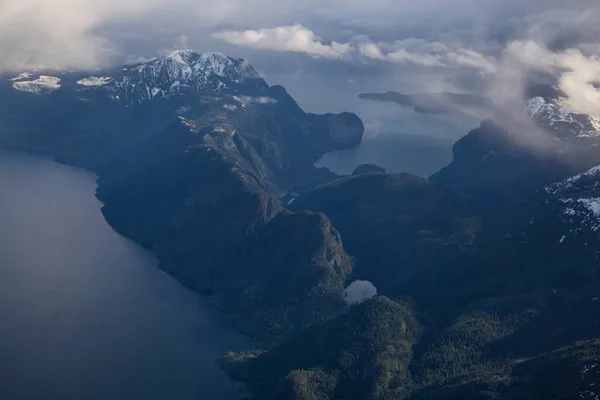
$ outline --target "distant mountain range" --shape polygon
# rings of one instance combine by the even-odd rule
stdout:
[[[62,162],[94,171],[98,176],[97,197],[104,203],[103,214],[114,229],[140,243],[158,256],[160,267],[211,299],[214,305],[227,312],[237,328],[254,336],[262,347],[251,352],[224,355],[220,363],[231,376],[246,383],[256,399],[596,399],[600,394],[600,269],[599,265],[600,193],[598,121],[592,116],[572,113],[550,97],[532,97],[512,117],[487,120],[455,144],[453,162],[428,180],[409,174],[391,174],[372,164],[359,167],[352,176],[339,176],[312,165],[323,153],[360,144],[364,128],[358,116],[349,113],[317,115],[304,112],[281,86],[269,86],[247,62],[217,53],[174,52],[147,63],[117,67],[95,72],[30,71],[0,78],[0,147],[50,154]],[[458,107],[478,105],[481,99],[450,94],[409,96],[394,94],[392,100],[429,112],[444,112],[447,100]],[[356,280],[370,281],[379,295],[351,305],[345,301],[345,289]]]

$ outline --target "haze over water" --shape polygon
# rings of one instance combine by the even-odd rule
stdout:
[[[222,399],[239,398],[239,386],[230,381],[218,366],[216,359],[228,351],[237,351],[253,347],[249,339],[235,332],[225,316],[215,311],[200,297],[157,268],[155,258],[134,243],[114,232],[104,220],[100,211],[101,203],[93,196],[96,187],[94,175],[57,164],[47,159],[18,154],[0,152],[0,399],[28,399],[144,400],[153,399]]]

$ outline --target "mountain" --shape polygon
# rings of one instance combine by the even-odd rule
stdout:
[[[408,304],[396,303],[384,297],[379,297],[354,306],[349,312],[342,314],[322,325],[311,329],[299,338],[265,352],[252,352],[241,354],[229,354],[221,360],[225,370],[235,378],[253,382],[253,391],[260,399],[309,399],[320,400],[333,398],[372,399],[396,398],[411,384],[408,362],[411,358],[411,348],[419,334],[419,327]]]
[[[98,176],[97,197],[104,203],[103,213],[113,228],[151,250],[159,258],[160,266],[189,286],[207,294],[216,306],[228,312],[239,328],[270,344],[302,327],[309,326],[345,310],[344,287],[354,264],[343,248],[341,238],[326,216],[309,212],[292,213],[284,208],[278,198],[286,193],[333,180],[337,176],[327,170],[313,168],[313,162],[328,151],[360,144],[364,128],[359,118],[350,113],[318,115],[305,113],[281,86],[269,86],[247,62],[220,54],[177,51],[143,64],[116,67],[94,72],[28,72],[0,79],[0,146],[49,154],[66,163],[94,171]]]
[[[219,92],[231,90],[237,91],[241,90],[263,92],[269,87],[252,66],[242,59],[234,59],[220,53],[205,53],[201,54],[191,51],[174,51],[165,56],[141,65],[122,69],[122,73],[114,70],[113,76],[99,78],[89,77],[77,81],[78,85],[99,86],[108,91],[112,92],[112,96],[125,102],[129,105],[146,101],[151,101],[158,97],[170,98],[180,96],[187,92],[197,93],[202,92]],[[103,80],[98,84],[98,79]]]
[[[304,112],[281,86],[269,86],[246,62],[219,54],[178,51],[146,63],[90,72],[30,71],[0,79],[0,146],[48,154],[63,162],[90,169],[98,175],[97,197],[102,201],[104,217],[114,229],[144,246],[159,258],[159,266],[227,312],[237,328],[257,338],[260,348],[248,353],[224,355],[220,364],[233,378],[246,382],[254,399],[466,399],[597,398],[600,319],[598,245],[600,222],[600,183],[597,122],[592,116],[569,113],[551,96],[530,99],[512,116],[487,120],[454,145],[454,162],[428,180],[409,174],[388,173],[375,166],[362,166],[351,176],[341,177],[312,165],[325,152],[358,144],[364,129],[359,117],[349,113],[317,115]],[[358,284],[370,288],[363,300],[352,305],[349,294]]]
[[[505,207],[527,200],[534,193],[549,184],[584,171],[598,164],[600,160],[596,147],[600,142],[599,121],[590,115],[572,113],[559,105],[548,101],[541,97],[534,97],[527,101],[520,112],[501,121],[488,119],[455,144],[453,149],[454,159],[449,165],[429,178],[433,182],[451,188],[477,205],[488,208]]]
[[[526,115],[536,122],[538,125],[551,132],[560,139],[595,137],[600,136],[600,120],[597,119],[587,114],[581,114],[570,112],[569,110],[551,102],[547,102],[543,97],[533,97],[528,100],[526,104]]]
[[[347,307],[343,299],[346,279],[353,267],[353,260],[346,254],[339,235],[325,215],[308,212],[292,213],[284,209],[280,202],[266,191],[257,179],[213,148],[201,145],[189,149],[166,160],[124,178],[106,183],[99,182],[98,197],[104,203],[103,214],[114,229],[151,250],[160,259],[160,267],[175,276],[186,285],[204,293],[215,305],[229,314],[238,328],[265,342],[277,342],[296,331],[339,313]],[[188,133],[182,127],[179,133],[168,131],[169,140]]]
[[[101,93],[113,101],[118,101],[130,106],[160,98],[171,98],[181,96],[187,93],[216,92],[231,90],[246,90],[253,89],[259,92],[267,90],[268,85],[251,66],[242,59],[234,59],[220,53],[200,53],[178,50],[146,63],[137,65],[120,67],[99,71],[93,74],[85,73],[40,73],[30,72],[22,73],[10,79],[12,88],[21,92],[39,95],[47,95],[57,91],[66,91],[77,92],[85,99],[86,92]]]
[[[352,324],[353,334],[346,333],[346,321],[362,308],[354,308],[297,338],[268,350],[244,354],[230,354],[223,361],[226,370],[235,378],[248,382],[258,398],[456,399],[541,398],[560,387],[561,398],[576,398],[600,382],[600,376],[579,378],[579,374],[597,362],[597,333],[600,326],[600,314],[597,246],[598,200],[593,198],[597,185],[597,168],[553,185],[524,203],[499,213],[480,215],[465,201],[443,188],[410,174],[366,173],[324,184],[297,198],[290,206],[294,210],[308,209],[326,213],[344,240],[344,247],[356,262],[349,278],[369,280],[377,287],[377,292],[398,308],[393,317],[378,309],[370,323]],[[410,338],[398,339],[384,334],[389,327],[401,334],[405,330],[392,327],[399,316],[412,325]],[[360,389],[377,391],[363,392],[343,381],[350,372],[355,380],[365,379]],[[362,335],[362,329],[378,333],[367,341]],[[331,341],[330,337],[349,339],[349,343]],[[362,353],[363,346],[372,346],[368,356]],[[543,379],[552,379],[552,384],[545,387]],[[367,364],[373,357],[382,364]],[[336,350],[347,363],[339,363]],[[397,372],[392,373],[386,366],[393,366]]]
[[[472,94],[454,93],[436,93],[404,94],[393,91],[389,91],[384,93],[367,93],[359,94],[359,98],[366,100],[384,101],[393,102],[402,106],[414,108],[415,112],[426,113],[464,113],[467,109],[472,112],[476,110],[486,112],[492,111],[492,104],[486,99]]]
[[[373,164],[362,164],[355,168],[353,172],[352,171],[352,175],[357,175],[366,173],[379,172],[388,172],[383,168]]]
[[[311,163],[325,152],[357,145],[361,141],[364,128],[359,118],[350,113],[319,115],[305,113],[282,87],[268,85],[247,62],[217,53],[200,54],[190,51],[174,51],[165,56],[143,64],[112,68],[92,73],[27,72],[0,80],[0,121],[0,146],[48,153],[67,163],[99,171],[112,168],[115,158],[127,159],[130,152],[161,131],[179,123],[187,123],[199,138],[189,140],[188,146],[205,140],[246,164],[264,185],[275,185],[281,192],[295,185],[302,186],[313,180],[322,182],[335,176],[324,170],[315,171]]]
[[[445,286],[448,282],[438,278],[470,249],[470,244],[477,235],[481,224],[477,215],[470,215],[463,201],[448,190],[433,184],[422,178],[409,174],[393,174],[377,172],[344,178],[320,186],[300,197],[289,206],[291,210],[308,210],[322,212],[329,217],[344,239],[344,248],[356,259],[355,278],[371,281],[377,288],[378,292],[392,297],[405,295],[432,299],[431,289],[436,285]],[[427,285],[422,284],[425,279],[429,281]]]

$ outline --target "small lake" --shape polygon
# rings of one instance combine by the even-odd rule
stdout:
[[[94,196],[96,186],[94,175],[55,163],[48,159],[20,154],[0,152],[0,398],[4,400],[21,399],[67,400],[240,399],[240,386],[232,382],[218,367],[217,358],[229,351],[239,351],[253,347],[251,340],[235,331],[225,316],[215,310],[201,297],[185,288],[174,279],[156,267],[156,261],[151,255],[131,241],[120,236],[109,227],[100,212],[101,204]]]

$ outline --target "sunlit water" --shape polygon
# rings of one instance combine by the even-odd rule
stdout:
[[[91,174],[56,164],[47,159],[0,152],[0,399],[88,400],[209,399],[239,398],[239,386],[230,381],[218,367],[217,358],[230,350],[237,351],[251,347],[250,340],[234,331],[224,316],[214,310],[201,298],[158,269],[154,258],[134,243],[118,235],[105,222],[100,211],[101,204],[94,197],[95,177]]]

